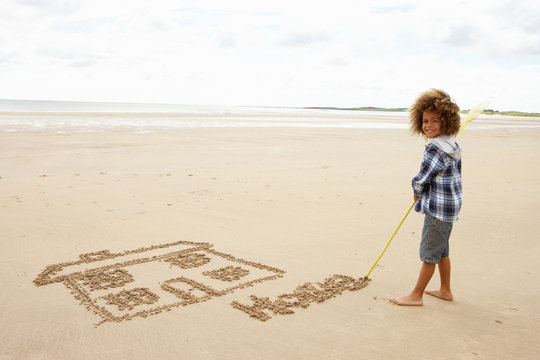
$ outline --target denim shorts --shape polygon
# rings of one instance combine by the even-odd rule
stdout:
[[[437,264],[440,262],[441,257],[445,257],[449,256],[449,239],[452,229],[453,223],[442,221],[429,214],[426,214],[422,233],[422,238],[419,252],[422,262]]]

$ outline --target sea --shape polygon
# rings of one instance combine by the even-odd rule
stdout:
[[[64,133],[75,132],[98,132],[114,130],[126,130],[141,134],[170,129],[203,128],[268,128],[277,127],[375,129],[409,129],[408,113],[396,111],[367,111],[320,108],[200,105],[94,102],[18,100],[0,100],[0,132],[12,132],[35,131]],[[540,118],[512,118],[495,115],[482,115],[473,122],[473,128],[509,128],[513,130],[522,130],[540,128]]]

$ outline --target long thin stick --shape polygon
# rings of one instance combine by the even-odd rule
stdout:
[[[375,267],[380,259],[383,255],[390,244],[394,237],[397,233],[403,223],[412,209],[416,202],[417,201],[414,201],[399,224],[389,240],[377,259],[369,271],[364,278],[368,278],[372,271]]]
[[[461,123],[460,129],[458,134],[462,133],[466,133],[471,122],[486,109],[490,102],[486,101],[471,109]],[[386,245],[380,254],[367,274],[366,273],[365,279],[367,279],[387,249],[390,243],[414,206],[416,202],[416,200],[410,207],[404,216],[391,237]]]

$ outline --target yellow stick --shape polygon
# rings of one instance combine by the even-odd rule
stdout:
[[[466,132],[470,123],[479,115],[486,109],[489,104],[489,101],[486,101],[476,106],[469,111],[467,115],[462,122],[458,134]],[[394,232],[384,248],[365,277],[367,279],[383,255],[396,234],[403,223],[414,206],[416,202],[416,200],[410,207],[401,221]]]
[[[366,274],[365,278],[367,279],[377,264],[380,259],[383,255],[390,244],[394,237],[397,233],[403,223],[412,209],[416,202],[416,200],[410,207],[401,221],[394,232],[386,245],[367,274]]]

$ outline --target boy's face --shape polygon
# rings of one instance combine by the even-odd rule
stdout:
[[[436,113],[428,111],[424,111],[423,114],[423,121],[422,130],[425,135],[429,138],[434,138],[441,135],[441,123],[439,115]]]

